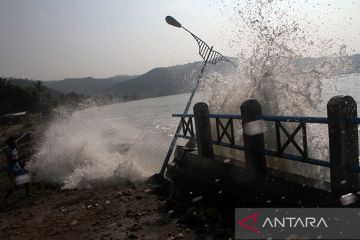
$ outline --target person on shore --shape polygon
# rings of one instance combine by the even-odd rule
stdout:
[[[23,164],[21,164],[15,138],[11,137],[10,136],[7,140],[7,148],[3,151],[6,156],[6,171],[10,180],[10,184],[7,190],[7,192],[4,199],[4,202],[6,202],[11,193],[15,190],[19,188],[20,185],[24,184],[25,189],[26,193],[26,196],[30,196],[29,193],[30,187],[29,182],[25,181],[25,184],[18,180],[16,179],[20,179],[23,177],[27,175],[26,171]]]

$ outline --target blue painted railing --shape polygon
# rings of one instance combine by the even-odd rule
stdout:
[[[299,122],[312,123],[325,124],[329,123],[326,117],[318,117],[296,116],[279,116],[265,115],[262,115],[258,116],[259,121],[260,120],[271,121],[294,122]],[[209,114],[208,117],[211,118],[232,119],[242,119],[242,115],[230,114]],[[347,121],[347,123],[360,125],[360,118],[352,118]],[[172,114],[172,117],[194,117],[194,114]]]
[[[330,162],[324,160],[316,159],[308,157],[307,152],[306,129],[306,123],[319,124],[328,124],[328,118],[324,117],[295,116],[279,116],[263,115],[259,115],[256,119],[265,121],[270,122],[275,122],[277,127],[276,142],[277,140],[278,151],[268,150],[264,149],[264,155],[271,156],[285,159],[304,163],[316,165],[329,168],[330,166]],[[286,149],[281,149],[281,142],[280,140],[279,129],[284,126],[278,127],[280,123],[280,125],[285,122],[299,123],[303,125],[297,127],[304,129],[303,130],[303,140],[305,140],[303,143],[303,147],[300,152],[302,156],[295,155],[282,152]],[[217,119],[216,128],[219,129],[219,119],[224,120],[241,120],[243,116],[234,114],[208,114],[207,117],[211,119]],[[235,138],[233,140],[229,135],[228,140],[232,141],[232,143],[223,142],[222,139],[212,140],[211,143],[219,146],[245,151],[245,147],[234,143]],[[172,117],[180,117],[184,122],[186,118],[192,120],[188,123],[193,125],[192,119],[194,119],[194,114],[172,114]],[[184,134],[178,134],[177,137],[178,137],[190,140],[195,140],[195,135],[193,132],[191,136]],[[352,118],[347,121],[347,123],[360,125],[360,118]],[[351,167],[351,171],[355,172],[360,173],[360,165],[356,165]],[[222,124],[222,130],[228,132],[228,127],[225,128]],[[229,134],[234,134],[232,129],[233,132]],[[292,133],[288,135],[295,134]],[[296,132],[294,137],[296,136]]]
[[[252,176],[266,176],[267,172],[266,156],[273,157],[330,168],[330,182],[331,192],[334,196],[339,197],[350,192],[358,192],[360,188],[359,175],[360,171],[359,160],[359,135],[358,135],[360,120],[357,115],[357,102],[350,96],[336,96],[331,98],[327,104],[327,117],[299,116],[274,116],[262,114],[261,105],[258,101],[251,99],[247,100],[240,105],[241,115],[233,114],[209,114],[209,106],[205,103],[197,103],[194,107],[194,114],[174,114],[173,117],[180,117],[183,133],[176,136],[192,140],[196,140],[199,156],[206,158],[214,158],[213,145],[244,151],[245,171]],[[328,128],[329,160],[311,158],[308,153],[307,124],[326,124]],[[275,149],[266,149],[265,136],[263,126],[264,122],[274,124],[273,130],[266,134],[275,134]],[[234,121],[241,122],[236,126],[242,126],[242,132],[234,130]],[[244,142],[242,147],[238,142],[240,138]],[[288,150],[291,145],[291,155]]]

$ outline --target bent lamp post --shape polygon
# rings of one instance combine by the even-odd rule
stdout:
[[[185,114],[188,113],[192,100],[199,86],[200,81],[202,77],[207,64],[208,63],[215,64],[219,62],[219,61],[223,61],[228,62],[232,64],[236,67],[236,65],[227,58],[218,52],[213,50],[213,46],[209,47],[206,43],[194,34],[180,24],[177,20],[170,16],[167,16],[165,19],[168,24],[178,28],[181,28],[191,34],[198,44],[199,48],[199,55],[203,58],[204,62],[198,77],[194,88],[187,103],[183,113]],[[176,143],[177,137],[181,130],[181,121],[177,128],[174,136],[169,147],[168,151],[159,174],[160,176],[164,176],[165,171],[170,158],[174,149]]]

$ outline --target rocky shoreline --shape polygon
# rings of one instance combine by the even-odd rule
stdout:
[[[168,187],[157,183],[143,182],[141,183],[126,183],[89,189],[71,190],[61,190],[59,186],[47,186],[46,184],[32,183],[31,197],[26,198],[24,191],[18,190],[10,197],[7,203],[0,203],[0,239],[79,239],[164,239],[168,240],[181,239],[232,239],[233,229],[224,227],[228,225],[233,225],[233,218],[224,222],[225,215],[216,208],[210,206],[201,198],[183,198],[186,194],[178,194],[179,198],[169,199]],[[39,135],[35,132],[36,138],[28,137],[20,143],[20,150],[25,160],[29,159],[34,151],[35,139],[40,139]],[[4,196],[6,189],[7,179],[5,174],[1,172],[0,181],[0,198]],[[22,127],[11,134],[18,135],[28,132],[35,133],[34,127]]]
[[[105,239],[164,239],[168,240],[183,239],[231,239],[232,229],[227,229],[218,225],[221,221],[218,209],[212,208],[197,204],[179,207],[177,203],[158,192],[159,186],[150,185],[145,183],[137,184],[128,184],[104,187],[95,189],[71,190],[59,190],[49,187],[37,185],[34,189],[32,198],[25,198],[23,192],[18,192],[10,204],[0,209],[0,239]]]
[[[33,198],[21,199],[4,209],[0,214],[0,239],[122,239],[195,239],[195,233],[188,226],[177,223],[177,218],[172,217],[167,208],[165,198],[154,194],[152,190],[143,184],[128,184],[121,186],[114,186],[95,189],[57,191],[53,189],[36,189]]]

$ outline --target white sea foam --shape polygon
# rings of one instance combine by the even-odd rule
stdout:
[[[160,98],[155,98],[97,107],[93,107],[83,110],[72,112],[65,108],[59,108],[37,147],[37,151],[29,166],[30,171],[34,176],[34,180],[60,185],[64,188],[79,188],[90,187],[98,185],[128,181],[132,182],[142,180],[152,174],[159,171],[171,138],[169,135],[173,133],[178,120],[170,117],[172,112],[181,112],[188,95],[179,95]]]
[[[132,152],[131,148],[135,145],[133,136],[139,135],[139,131],[127,124],[127,127],[123,121],[120,128],[115,120],[103,115],[99,111],[97,107],[71,113],[62,111],[57,116],[46,131],[42,142],[29,167],[34,176],[36,181],[43,181],[61,185],[65,188],[76,188],[89,187],[93,185],[112,182],[119,179],[127,181],[136,181],[147,175],[146,172],[136,160],[132,158]],[[122,136],[123,139],[115,140],[117,136]],[[122,168],[115,172],[115,171],[120,164]]]

